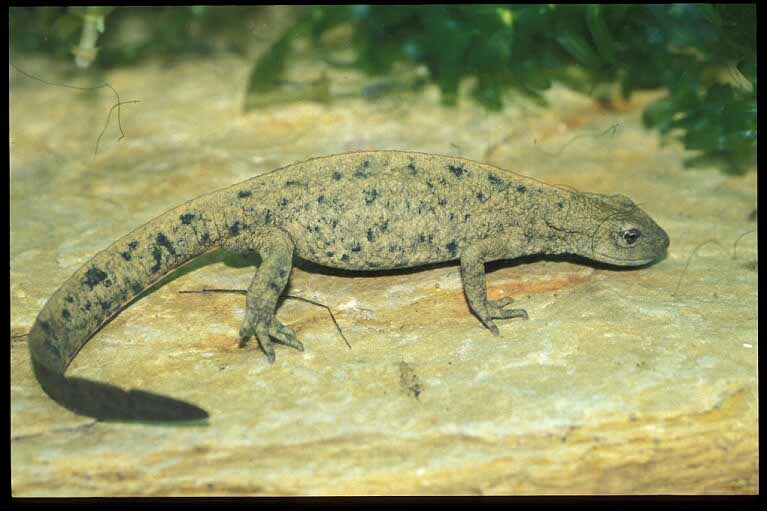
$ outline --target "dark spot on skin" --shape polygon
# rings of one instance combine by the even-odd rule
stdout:
[[[342,178],[342,174],[338,172],[334,172],[332,178],[333,176],[333,179],[338,181],[339,180]]]
[[[89,269],[86,273],[85,279],[83,280],[83,284],[92,290],[96,286],[98,285],[107,278],[107,274],[101,270],[94,267]]]
[[[347,254],[343,254],[341,257],[341,261],[343,261],[345,262],[349,260],[349,256]]]
[[[504,185],[504,181],[500,178],[498,177],[493,174],[489,174],[488,177],[488,181],[492,184],[496,186],[502,186]]]
[[[447,205],[447,199],[445,198],[439,198],[438,200],[438,204],[443,207]]]
[[[324,195],[320,195],[317,199],[318,204],[323,204],[325,202],[325,198]]]
[[[181,223],[184,225],[188,225],[192,223],[192,222],[196,217],[196,215],[192,214],[185,214],[180,216]]]
[[[369,206],[373,204],[378,196],[378,191],[376,190],[373,190],[369,191],[365,191],[365,204]]]
[[[63,309],[62,312],[62,317],[65,319],[69,319],[71,316],[70,312],[66,309]]]
[[[132,259],[130,252],[122,252],[121,255],[122,256],[124,260],[129,261]]]
[[[457,253],[457,249],[458,247],[456,241],[452,241],[446,245],[446,247],[450,253],[451,256],[455,256]]]
[[[74,302],[74,298],[71,296],[67,296],[65,299],[66,302],[68,303],[72,303]]]
[[[355,172],[353,175],[360,178],[365,178],[370,177],[371,173],[366,171],[370,166],[370,162],[366,159],[361,165]]]
[[[455,166],[451,165],[448,165],[449,170],[458,178],[462,177],[463,173],[464,173],[465,169],[462,165]]]
[[[269,209],[268,208],[265,212],[264,219],[265,224],[271,224],[272,218],[271,210]]]
[[[477,200],[481,203],[483,203],[487,201],[487,197],[481,192],[478,192],[476,195]]]
[[[241,199],[246,198],[252,196],[252,192],[246,190],[242,190],[238,192],[238,197]]]
[[[332,257],[334,256],[334,252],[330,251],[329,251],[325,253],[327,257]]]
[[[361,251],[361,247],[359,243],[356,242],[352,245],[351,250],[351,251],[355,253]]]
[[[241,230],[241,223],[237,220],[235,223],[230,226],[229,227],[228,231],[230,236],[237,236],[240,234]]]
[[[162,263],[162,252],[159,247],[155,246],[153,249],[152,254],[155,261],[154,265],[150,269],[151,273],[156,273],[160,270]]]
[[[156,245],[153,249],[152,253],[155,263],[150,270],[153,274],[160,270],[162,263],[162,251],[160,247],[164,248],[170,256],[175,256],[176,252],[172,244],[169,240],[163,233],[159,233],[156,238]]]
[[[374,239],[374,234],[372,230],[373,229],[368,229],[367,234],[367,239],[372,242]]]
[[[157,244],[161,246],[167,250],[170,255],[176,255],[175,248],[174,250],[173,246],[166,236],[162,233],[158,233],[156,240]]]
[[[133,241],[129,243],[128,246],[130,250],[135,250],[139,245],[140,244],[136,241]]]
[[[62,357],[60,349],[53,338],[47,338],[45,341],[45,347],[55,358],[59,359]],[[43,327],[46,332],[50,332],[50,325],[46,322],[41,322],[41,327]]]
[[[521,193],[525,193],[526,191],[526,187],[522,185],[521,185],[516,188],[517,192]]]

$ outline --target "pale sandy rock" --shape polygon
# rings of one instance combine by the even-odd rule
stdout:
[[[122,108],[123,141],[114,126],[105,132],[94,160],[94,145],[112,100],[107,92],[89,96],[11,76],[11,364],[12,488],[16,496],[378,494],[756,493],[758,488],[757,285],[755,232],[735,240],[757,226],[747,218],[755,207],[756,176],[726,177],[714,169],[683,170],[684,151],[678,144],[660,145],[656,134],[641,129],[640,110],[659,94],[641,95],[617,111],[606,111],[589,99],[556,86],[549,94],[550,110],[519,102],[493,114],[465,99],[456,109],[442,109],[435,89],[368,102],[350,98],[324,105],[301,101],[240,114],[249,63],[232,57],[170,64],[149,63],[112,72],[108,78],[125,100],[142,99]],[[347,347],[324,308],[287,298],[277,316],[295,329],[307,348],[303,354],[277,346],[277,363],[270,367],[256,345],[238,349],[237,331],[245,309],[242,295],[178,294],[183,290],[247,287],[257,261],[216,252],[192,263],[135,302],[98,333],[73,362],[70,373],[130,387],[149,389],[195,402],[211,412],[209,425],[184,427],[97,423],[60,408],[41,391],[30,372],[25,335],[46,298],[79,266],[100,249],[165,210],[198,195],[308,157],[361,149],[404,149],[464,156],[581,190],[629,195],[666,229],[671,239],[670,256],[648,269],[623,271],[559,260],[493,264],[488,280],[490,298],[513,296],[531,319],[498,322],[502,336],[495,338],[472,315],[465,301],[456,264],[375,275],[334,272],[307,266],[293,269],[289,292],[329,305],[352,349]],[[67,79],[45,60],[17,63],[54,82]]]

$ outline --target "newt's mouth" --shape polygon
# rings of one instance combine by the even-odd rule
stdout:
[[[611,264],[627,266],[639,266],[652,263],[661,259],[667,255],[667,248],[663,247],[656,252],[656,254],[650,257],[642,258],[619,258],[601,253],[596,253],[602,257],[604,262]]]
[[[610,256],[603,254],[598,254],[603,257],[604,262],[611,264],[619,265],[624,266],[639,266],[653,262],[661,258],[665,255],[665,251],[663,253],[651,258],[641,258],[637,259],[623,258],[618,258]]]

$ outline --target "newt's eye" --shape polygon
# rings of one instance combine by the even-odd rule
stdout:
[[[623,240],[627,246],[632,246],[637,243],[641,236],[641,230],[634,228],[622,231],[621,236]]]

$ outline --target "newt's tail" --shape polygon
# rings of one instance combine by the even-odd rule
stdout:
[[[28,341],[34,374],[45,392],[60,405],[76,413],[102,420],[129,421],[184,421],[205,419],[209,413],[195,405],[142,390],[125,390],[113,385],[65,375],[65,370],[78,351],[103,324],[144,290],[173,270],[200,255],[218,247],[218,232],[222,231],[206,213],[207,195],[167,212],[119,240],[97,255],[76,272],[48,301],[39,314],[30,332]]]

